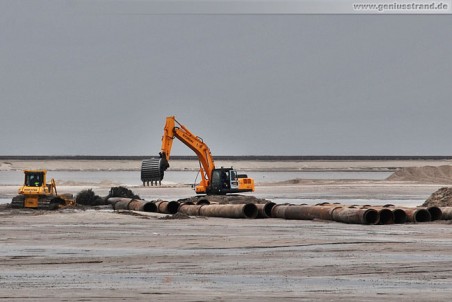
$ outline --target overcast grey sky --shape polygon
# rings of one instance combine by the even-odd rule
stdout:
[[[2,1],[0,5],[0,134],[1,138],[0,155],[156,155],[159,149],[166,115],[173,115],[208,144],[214,155],[452,155],[452,58],[452,15],[155,15],[146,10],[145,1],[134,1],[132,11],[127,11],[127,1]],[[177,141],[173,149],[173,155],[192,155],[191,151]]]

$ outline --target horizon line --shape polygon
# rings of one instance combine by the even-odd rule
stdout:
[[[220,155],[213,158],[217,160],[278,160],[282,161],[287,160],[295,160],[299,161],[308,160],[443,160],[452,159],[452,155]],[[158,157],[157,156],[129,155],[0,155],[0,160],[141,160]],[[199,157],[192,155],[175,155],[170,157],[173,160],[197,160]]]

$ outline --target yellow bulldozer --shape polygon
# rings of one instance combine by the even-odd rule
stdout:
[[[24,173],[25,176],[23,185],[18,190],[18,195],[13,198],[11,203],[11,207],[16,208],[25,208],[48,209],[52,210],[68,206],[75,205],[75,201],[72,194],[66,194],[58,195],[55,181],[52,177],[50,183],[46,183],[47,170],[25,170]]]

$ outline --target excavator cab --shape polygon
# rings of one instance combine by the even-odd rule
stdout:
[[[238,183],[236,178],[237,172],[231,168],[223,168],[223,167],[219,169],[214,169],[212,172],[211,181],[211,185],[209,189],[208,188],[208,193],[213,194],[220,194],[233,193],[238,187]]]
[[[210,185],[207,189],[207,194],[218,195],[222,195],[230,193],[249,192],[254,191],[254,181],[245,175],[239,175],[235,169],[231,168],[225,168],[221,167],[220,169],[214,169],[212,172]]]

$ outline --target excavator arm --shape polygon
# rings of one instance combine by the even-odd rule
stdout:
[[[167,162],[169,161],[174,138],[178,139],[193,151],[194,151],[198,158],[200,165],[201,182],[196,189],[197,192],[205,192],[209,186],[209,182],[212,172],[215,168],[214,161],[209,148],[203,141],[201,138],[195,135],[183,125],[176,120],[174,116],[170,116],[166,118],[166,122],[162,139],[161,153],[160,154],[163,159]]]

